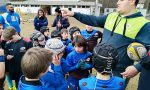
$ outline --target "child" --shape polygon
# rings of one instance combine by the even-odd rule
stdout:
[[[61,40],[64,44],[64,45],[68,46],[69,43],[71,43],[71,41],[72,40],[68,39],[68,30],[66,29],[62,29],[61,31],[61,35],[62,39]]]
[[[95,90],[124,90],[124,86],[125,84],[123,79],[119,77],[116,77],[112,75],[112,69],[114,69],[115,68],[119,58],[118,55],[118,53],[116,49],[111,46],[104,43],[105,44],[100,44],[94,48],[93,53],[92,59],[93,65],[97,72],[97,73],[96,77],[91,76],[91,77],[83,79],[79,81],[79,85],[81,90],[90,90],[88,89]]]
[[[99,31],[92,28],[94,27],[87,25],[86,24],[86,29],[81,31],[81,35],[86,39],[89,47],[88,46],[88,51],[92,52],[94,47],[97,45],[97,42],[100,37],[102,40],[102,33]]]
[[[67,66],[66,61],[62,58],[65,47],[62,42],[58,39],[54,38],[50,39],[46,42],[45,49],[52,51],[54,53],[53,57],[54,56],[56,57],[57,55],[57,59],[60,61],[60,65],[56,65],[52,63],[49,67],[49,71],[43,76],[41,78],[42,81],[45,82],[46,86],[47,86],[47,90],[52,90],[48,87],[52,87],[53,85],[54,90],[67,90],[68,88],[66,81],[64,78],[64,75],[67,71]]]
[[[51,38],[56,38],[60,40],[61,40],[61,35],[60,31],[56,30],[53,30],[51,33]]]
[[[73,42],[72,41],[75,50],[70,53],[69,54],[66,59],[67,64],[69,68],[69,73],[68,82],[69,86],[71,89],[72,90],[76,90],[78,89],[79,81],[80,79],[85,78],[89,76],[89,74],[88,70],[92,68],[93,66],[90,61],[91,61],[90,59],[91,53],[87,51],[87,45],[86,41],[82,36],[78,35],[74,37]]]
[[[21,63],[21,67],[22,69],[23,75],[20,79],[18,87],[18,90],[47,90],[49,89],[46,89],[44,84],[38,79],[45,74],[48,70],[49,65],[52,61],[52,52],[49,51],[45,49],[37,47],[32,47],[34,48],[29,49],[25,54],[22,59]],[[53,90],[52,87],[50,90]],[[49,78],[51,78],[50,76]]]
[[[44,48],[45,44],[46,40],[45,42],[45,37],[44,36],[41,32],[37,31],[35,31],[31,34],[30,38],[32,41],[34,47],[38,47],[36,46],[43,48]]]
[[[18,82],[21,75],[22,75],[21,66],[21,61],[22,57],[27,50],[31,47],[32,47],[32,43],[29,41],[25,41],[28,39],[24,40],[25,39],[21,37],[21,35],[20,37],[14,28],[10,26],[4,31],[3,36],[4,40],[8,41],[10,41],[6,43],[5,48],[5,55],[7,59],[6,62],[8,62],[8,69],[11,80],[15,80],[16,86],[18,86]]]
[[[80,30],[78,27],[74,26],[75,27],[71,27],[69,31],[71,39],[72,41],[74,37],[78,35],[81,35]],[[72,43],[69,43],[69,44],[66,49],[66,53],[68,54],[74,49]]]
[[[45,37],[46,42],[49,38],[49,28],[46,26],[44,26],[40,28],[40,31]]]

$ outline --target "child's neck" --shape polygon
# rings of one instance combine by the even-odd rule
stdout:
[[[39,79],[40,78],[34,79],[30,79],[26,77],[25,76],[25,80],[28,81],[38,81]]]
[[[97,73],[96,78],[102,80],[109,80],[110,79],[110,75],[105,75],[107,74],[103,75],[101,73]]]

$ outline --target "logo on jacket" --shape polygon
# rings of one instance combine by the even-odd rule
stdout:
[[[82,86],[86,86],[87,84],[88,83],[84,82],[83,81]]]
[[[20,50],[20,52],[26,52],[26,47],[21,47]]]

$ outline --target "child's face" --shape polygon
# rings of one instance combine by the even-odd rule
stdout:
[[[73,37],[78,36],[76,35],[81,35],[79,31],[77,31],[73,33]]]
[[[49,35],[49,30],[46,30],[44,33],[44,34],[47,38]]]
[[[83,53],[84,52],[83,49],[85,47],[81,46],[77,46],[75,45],[74,47],[75,51],[79,53]]]
[[[65,32],[61,34],[62,38],[64,39],[68,39],[68,33]]]

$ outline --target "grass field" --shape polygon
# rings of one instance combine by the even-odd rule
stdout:
[[[24,21],[28,21],[26,22],[22,22],[21,25],[21,36],[25,37],[29,37],[29,36],[34,30],[33,20],[35,16],[36,15],[22,15],[22,20]],[[137,90],[138,76],[140,75],[137,75],[137,76],[131,79],[126,89],[127,90]],[[74,26],[78,26],[81,30],[85,28],[85,25],[81,23],[73,18],[69,18],[69,19],[71,26],[69,27]],[[51,30],[55,29],[51,27],[51,25],[55,17],[53,16],[47,16],[49,23],[48,28],[49,26],[50,30]],[[102,29],[100,28],[96,28],[98,29],[102,31]],[[7,86],[5,86],[5,90],[7,90]]]

